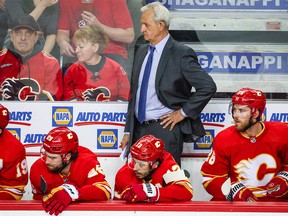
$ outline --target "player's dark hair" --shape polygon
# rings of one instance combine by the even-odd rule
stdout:
[[[71,153],[71,157],[70,161],[72,161],[76,160],[76,159],[78,156],[78,151],[76,152],[72,153],[74,152],[68,152]]]
[[[152,175],[154,172],[161,164],[163,160],[161,160],[160,158],[156,160],[150,165],[149,163],[150,168],[150,172],[149,175],[148,175],[144,178],[142,178],[146,181],[150,181],[152,179]],[[152,166],[157,163],[158,161],[158,167],[155,169],[152,169]]]

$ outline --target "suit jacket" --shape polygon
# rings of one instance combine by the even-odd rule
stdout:
[[[216,85],[210,75],[204,71],[198,62],[198,59],[193,49],[176,41],[170,36],[165,46],[161,57],[159,63],[156,74],[156,93],[160,101],[167,107],[174,110],[182,109],[189,116],[179,123],[181,130],[184,135],[184,142],[190,142],[195,141],[206,134],[199,115],[212,97],[216,91]],[[142,64],[147,53],[149,44],[143,44],[138,48],[134,58],[131,82],[130,98],[128,106],[127,118],[125,128],[125,132],[129,132],[131,137],[130,142],[132,141],[134,124],[136,119],[135,114],[136,95],[139,76]],[[191,92],[192,86],[196,91]]]

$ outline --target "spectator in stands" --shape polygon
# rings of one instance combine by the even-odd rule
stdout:
[[[7,34],[8,27],[7,20],[7,16],[5,2],[7,0],[0,0],[0,48],[2,49],[5,37]]]
[[[7,49],[2,50],[0,54],[0,92],[3,100],[18,100],[22,101],[47,100],[52,101],[61,99],[62,95],[62,75],[58,61],[52,56],[44,52],[40,44],[39,44],[37,31],[40,31],[38,24],[31,15],[25,15],[19,18],[15,23],[11,25],[12,29],[10,33],[11,38],[11,42],[7,45]]]
[[[276,201],[287,200],[288,188],[288,125],[280,122],[262,122],[261,117],[265,108],[266,100],[264,93],[259,90],[248,88],[242,88],[233,95],[230,105],[235,126],[231,126],[216,135],[214,141],[213,148],[202,166],[201,171],[203,178],[203,185],[207,192],[213,196],[212,200],[245,201],[251,202],[256,201]]]
[[[163,141],[151,135],[146,135],[139,139],[131,148],[131,157],[132,161],[127,163],[117,172],[115,180],[115,194],[114,199],[120,199],[125,200],[128,202],[138,202],[142,201],[149,202],[178,201],[191,201],[193,194],[193,190],[189,180],[185,175],[184,172],[175,161],[170,153],[166,152]]]
[[[115,61],[98,53],[103,49],[107,43],[108,39],[102,29],[94,25],[86,25],[75,32],[73,39],[76,54],[78,61],[70,66],[66,71],[64,77],[64,85],[63,98],[64,100],[95,101],[128,101],[130,86],[127,74],[121,66]]]
[[[31,167],[30,178],[32,187],[33,199],[39,200],[43,200],[43,206],[46,212],[57,215],[63,211],[72,201],[95,200],[108,200],[111,196],[111,191],[110,186],[106,180],[103,171],[95,153],[86,148],[79,145],[78,137],[76,133],[68,128],[63,126],[52,129],[44,139],[42,150],[42,157],[35,161]]]
[[[92,8],[84,9],[84,5],[81,4],[81,0],[62,0],[59,2],[60,12],[58,26],[57,41],[60,47],[61,54],[67,57],[70,57],[70,59],[65,58],[64,63],[64,67],[68,67],[67,64],[72,63],[76,61],[75,54],[75,50],[72,45],[70,40],[73,36],[76,30],[86,25],[96,25],[104,30],[104,32],[108,35],[109,41],[108,45],[102,53],[118,62],[128,74],[131,69],[131,67],[128,62],[128,55],[126,46],[133,41],[134,37],[133,23],[125,0],[94,0]]]
[[[165,144],[166,150],[171,153],[178,164],[181,165],[181,155],[184,141],[189,142],[194,141],[206,134],[199,115],[216,91],[216,86],[212,78],[201,68],[196,55],[193,49],[177,42],[171,37],[168,30],[171,18],[169,11],[159,1],[146,5],[141,8],[142,13],[141,20],[141,31],[144,35],[145,40],[149,40],[150,44],[144,44],[137,49],[134,60],[131,81],[131,90],[124,136],[121,142],[122,148],[129,146],[145,134],[152,134],[162,139]],[[147,62],[151,64],[151,59],[152,61],[150,80],[145,67]],[[155,50],[153,56],[148,62],[148,56],[154,52],[149,49]],[[192,87],[195,91],[191,92]],[[141,88],[148,86],[147,88]]]
[[[28,182],[28,167],[27,165],[25,148],[19,140],[6,129],[6,127],[9,121],[9,113],[8,109],[0,104],[0,200],[20,200],[25,192],[24,189]]]
[[[127,45],[128,55],[129,56],[128,58],[131,63],[130,64],[132,65],[134,57],[135,49],[135,47],[137,40],[140,36],[143,37],[143,36],[140,30],[141,29],[141,25],[139,21],[141,16],[141,13],[140,9],[143,5],[143,0],[126,0],[126,3],[128,7],[133,23],[134,29],[134,38],[133,42],[132,42]],[[131,76],[131,73],[128,75]]]
[[[6,4],[8,19],[8,26],[11,27],[11,24],[15,23],[21,16],[27,15],[31,15],[38,23],[40,27],[39,35],[39,39],[43,46],[43,51],[53,54],[55,57],[59,56],[59,47],[58,50],[55,46],[56,42],[56,38],[58,17],[58,0],[14,0],[12,1],[7,1]],[[6,45],[10,41],[9,34],[7,39],[6,37]]]

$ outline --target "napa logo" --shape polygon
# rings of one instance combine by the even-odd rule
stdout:
[[[206,135],[201,138],[196,142],[194,144],[194,148],[197,149],[206,150],[211,149],[214,139],[215,135],[215,131],[213,130],[204,130],[206,131]]]
[[[73,107],[52,107],[52,125],[53,127],[62,126],[72,127],[73,125]]]
[[[7,128],[7,129],[14,137],[20,141],[21,139],[21,129],[19,128]]]
[[[118,147],[118,130],[116,129],[97,129],[97,136],[98,134],[97,141],[97,149],[117,149]]]
[[[264,121],[262,122],[266,121],[267,117],[267,108],[265,107],[263,112],[261,116],[261,121]]]

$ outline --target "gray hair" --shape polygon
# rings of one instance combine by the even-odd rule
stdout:
[[[152,2],[142,7],[141,10],[142,13],[150,9],[152,9],[154,13],[153,21],[154,20],[155,22],[164,21],[168,30],[170,24],[171,18],[170,12],[169,11],[162,3],[158,2]]]

